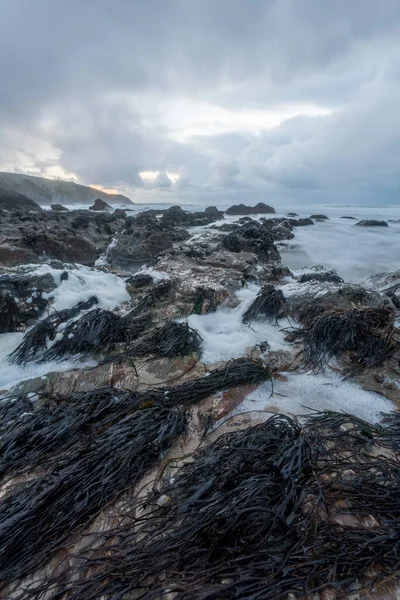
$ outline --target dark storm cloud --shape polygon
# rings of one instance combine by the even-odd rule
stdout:
[[[344,193],[357,201],[379,192],[391,199],[399,189],[400,89],[399,63],[400,3],[396,0],[361,0],[328,2],[324,0],[187,0],[0,0],[0,168],[36,168],[40,173],[58,164],[66,173],[75,173],[82,182],[114,186],[142,187],[141,171],[158,171],[154,186],[185,195],[188,189],[199,197],[224,195],[243,189],[302,198],[305,191],[315,198]],[[179,129],[179,108],[162,123],[165,100],[171,105],[183,98],[196,112],[198,103],[231,112],[232,120],[229,132],[178,137],[172,129]],[[234,125],[236,111],[273,110],[286,105],[300,106],[313,104],[333,113],[325,116],[299,116],[267,131],[260,122],[259,132]],[[170,172],[182,174],[180,183],[171,185]]]

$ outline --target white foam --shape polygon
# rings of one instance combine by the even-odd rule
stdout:
[[[0,335],[0,396],[14,387],[21,382],[38,377],[45,378],[45,375],[51,372],[63,372],[72,369],[78,369],[96,365],[96,362],[89,360],[82,362],[73,358],[59,362],[30,363],[23,365],[10,364],[7,359],[8,355],[16,349],[23,339],[23,333],[7,333]]]
[[[50,272],[58,286],[55,290],[44,295],[44,297],[53,298],[52,306],[55,310],[59,310],[71,308],[80,302],[89,300],[92,296],[96,296],[98,300],[97,307],[110,310],[122,303],[131,300],[127,291],[125,282],[120,278],[113,274],[83,266],[68,270],[68,279],[62,281],[60,280],[63,270],[48,268],[46,272]]]
[[[289,373],[287,382],[274,381],[274,393],[271,398],[271,383],[267,382],[259,386],[255,391],[248,395],[241,405],[237,408],[233,414],[237,414],[250,411],[270,410],[289,415],[296,415],[311,414],[310,408],[318,411],[327,410],[350,413],[369,422],[374,423],[379,421],[381,412],[391,412],[395,407],[391,401],[376,393],[363,390],[357,383],[343,380],[341,376],[335,373],[329,373],[317,375],[301,373]]]
[[[254,346],[262,342],[267,341],[272,351],[288,347],[284,340],[284,335],[280,328],[287,325],[286,321],[274,325],[267,323],[253,322],[250,327],[242,323],[242,316],[254,300],[261,287],[251,284],[246,288],[244,288],[237,293],[240,303],[235,309],[224,308],[205,315],[190,315],[187,320],[191,327],[198,330],[203,339],[202,346],[203,354],[202,361],[209,364],[241,357],[246,355],[246,348]]]

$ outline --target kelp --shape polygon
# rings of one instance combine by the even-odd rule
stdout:
[[[400,503],[400,463],[395,451],[399,443],[398,417],[394,428],[390,420],[383,426],[374,426],[350,415],[326,412],[308,418],[302,426],[296,420],[280,415],[271,416],[265,423],[223,435],[212,444],[199,450],[180,466],[157,481],[147,497],[137,499],[115,528],[99,536],[91,548],[75,556],[74,568],[61,568],[33,589],[25,589],[23,598],[69,600],[85,600],[127,598],[146,600],[169,598],[176,600],[283,600],[289,597],[308,598],[325,590],[334,597],[342,597],[375,587],[389,578],[398,578]]]
[[[273,285],[269,284],[261,289],[256,298],[249,308],[244,314],[242,318],[242,323],[249,324],[255,320],[259,320],[276,321],[280,318],[286,315],[286,301],[281,290],[276,289]]]
[[[393,338],[394,312],[389,308],[367,308],[365,309],[353,309],[345,311],[336,311],[323,314],[313,319],[310,324],[296,331],[296,337],[304,343],[304,368],[320,371],[325,367],[331,358],[342,356],[344,352],[349,352],[354,370],[381,364],[392,354],[396,347],[396,343]]]
[[[270,370],[260,361],[245,358],[233,359],[225,365],[208,373],[207,375],[201,378],[187,381],[177,386],[150,389],[143,393],[142,397],[152,401],[161,402],[166,405],[170,406],[181,405],[189,405],[200,401],[221,391],[244,385],[260,383],[272,377]]]
[[[186,356],[194,352],[200,353],[202,339],[197,330],[189,327],[187,323],[179,323],[171,321],[164,325],[154,329],[149,333],[139,338],[122,353],[110,356],[103,362],[107,363],[124,360],[128,360],[129,358],[150,356],[164,358],[162,357],[172,358],[182,356]]]
[[[87,434],[83,446],[78,437],[86,423],[77,421],[72,431],[77,447],[68,458],[68,451],[64,454],[63,459],[47,472],[17,487],[7,494],[0,504],[0,530],[2,542],[0,553],[0,581],[4,585],[42,566],[56,550],[65,544],[69,535],[88,523],[103,508],[118,497],[127,487],[135,484],[153,467],[159,462],[174,441],[186,431],[189,415],[185,410],[175,407],[171,408],[154,404],[144,406],[140,399],[132,393],[126,400],[125,415],[119,415],[117,422],[111,415],[111,423],[102,422],[104,430],[99,429],[95,435]],[[69,424],[64,423],[65,432],[61,431],[61,439],[52,441],[50,436],[43,429],[42,446],[38,451],[47,452],[52,444],[69,442],[66,436]],[[24,460],[20,453],[20,460]]]
[[[49,340],[51,341],[55,338],[57,329],[60,325],[77,316],[81,311],[90,309],[98,302],[96,297],[92,297],[88,301],[79,303],[71,309],[66,309],[59,311],[55,311],[43,320],[40,320],[27,331],[22,342],[12,353],[9,357],[9,362],[19,364],[23,364],[36,358],[43,353]]]

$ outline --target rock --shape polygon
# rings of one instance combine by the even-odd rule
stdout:
[[[282,222],[272,227],[271,231],[273,236],[274,241],[279,241],[286,240],[294,238],[294,234],[292,232],[292,226],[286,221],[282,221]]]
[[[37,256],[44,258],[51,258],[65,262],[77,262],[84,265],[93,266],[98,254],[94,245],[89,241],[80,235],[61,229],[55,233],[39,232],[27,232],[23,235],[22,242],[25,247],[34,251]]]
[[[236,231],[233,231],[221,239],[221,247],[231,252],[253,252],[263,261],[267,261],[279,260],[280,256],[278,251],[274,244],[272,233],[267,230],[262,224],[256,221],[252,221],[243,225],[237,225]]]
[[[209,206],[211,207],[207,207],[204,211],[205,215],[210,216],[215,220],[223,219],[224,217],[224,212],[219,210],[214,206]]]
[[[89,209],[89,210],[96,211],[102,211],[111,210],[111,206],[109,205],[103,200],[99,198],[97,200],[96,198],[94,205],[90,206]]]
[[[127,217],[127,213],[125,210],[118,208],[116,209],[115,209],[113,214],[118,218],[125,218]]]
[[[388,227],[388,223],[386,221],[372,220],[363,220],[356,223],[356,226],[369,227],[371,226]]]
[[[312,219],[310,218],[301,218],[299,219],[288,219],[288,222],[295,227],[311,225],[314,225],[314,223]]]
[[[356,218],[351,216],[342,216],[339,218],[345,219],[356,220]]]
[[[310,219],[321,220],[325,220],[329,219],[326,215],[320,214],[314,214],[310,216]]]
[[[234,205],[229,208],[224,212],[229,215],[238,215],[261,214],[271,214],[275,213],[275,209],[272,207],[263,203],[259,203],[254,207],[243,205],[245,204]]]
[[[7,243],[0,245],[0,264],[3,266],[15,266],[26,263],[36,262],[37,260],[35,253],[26,248],[18,247]]]
[[[68,211],[68,209],[62,205],[60,204],[52,204],[50,208],[54,211],[57,212]]]
[[[139,265],[150,261],[156,257],[159,253],[172,247],[172,242],[171,237],[167,232],[157,231],[151,232],[145,227],[136,229],[135,233],[119,235],[115,244],[109,251],[108,258],[110,264],[119,266],[125,268]]]
[[[296,213],[291,212],[286,214],[288,215],[286,216],[291,217],[296,217],[300,216]]]
[[[153,278],[151,275],[143,273],[138,273],[133,276],[128,278],[126,282],[127,290],[132,296],[135,295],[136,290],[141,289],[148,286],[153,284]]]
[[[40,212],[42,211],[41,207],[35,202],[26,196],[22,194],[0,188],[0,208],[9,211],[13,211],[22,210]]]
[[[34,275],[24,272],[15,272],[0,275],[0,329],[0,333],[7,331],[16,331],[23,327],[30,325],[43,313],[48,304],[49,300],[43,296],[53,291],[56,287],[53,277],[50,273],[42,275]],[[3,327],[1,324],[2,317],[3,319]]]

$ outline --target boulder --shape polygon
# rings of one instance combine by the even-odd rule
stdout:
[[[127,268],[146,263],[155,258],[159,253],[172,247],[172,242],[171,237],[167,232],[159,231],[150,232],[145,227],[136,229],[135,232],[119,235],[114,246],[108,251],[108,260],[112,265]]]
[[[116,209],[115,209],[113,214],[118,218],[126,218],[127,216],[127,214],[125,210],[118,208]]]
[[[32,324],[43,312],[46,309],[49,299],[43,295],[49,293],[55,289],[56,285],[52,276],[50,273],[39,275],[22,272],[8,273],[0,275],[0,333],[15,331],[21,328]]]
[[[351,216],[342,216],[339,218],[345,219],[356,220],[356,218]]]
[[[310,218],[302,218],[298,219],[288,219],[288,222],[295,227],[311,225],[314,225],[314,221]]]
[[[213,218],[213,220],[217,220],[225,218],[224,217],[224,212],[219,210],[214,206],[209,206],[211,207],[208,207],[204,210],[204,214]]]
[[[357,223],[356,222],[356,226],[366,227],[375,226],[384,227],[388,227],[388,223],[386,221],[372,220],[362,220]]]
[[[9,211],[13,211],[22,210],[40,212],[42,211],[41,207],[35,202],[26,196],[18,193],[0,188],[0,208]]]
[[[321,220],[325,220],[329,219],[326,215],[320,214],[314,214],[310,216],[310,219]]]
[[[76,262],[85,265],[92,266],[97,258],[96,246],[83,237],[67,230],[60,229],[55,233],[51,233],[46,231],[32,232],[25,232],[22,239],[23,245],[29,249],[33,250],[38,257],[55,259],[65,262]]]
[[[259,203],[254,207],[243,205],[245,204],[234,205],[229,208],[224,212],[229,215],[238,215],[261,214],[271,214],[275,213],[275,209],[272,207],[263,203]]]
[[[0,264],[3,266],[14,266],[26,263],[36,262],[36,256],[34,252],[26,248],[22,248],[9,243],[5,243],[0,245]]]
[[[298,214],[293,212],[291,212],[287,213],[288,218],[289,217],[293,217],[294,218],[299,216]]]
[[[279,253],[274,244],[273,235],[260,222],[254,221],[241,225],[237,225],[237,229],[222,238],[221,243],[221,247],[231,252],[248,252],[256,254],[262,260],[267,262],[280,259]]]
[[[103,200],[99,198],[95,200],[94,205],[93,204],[90,208],[89,206],[89,210],[96,211],[102,211],[111,210],[111,206],[109,205]]]
[[[51,207],[50,207],[52,211],[59,212],[68,211],[68,209],[62,205],[60,204],[51,204]]]

